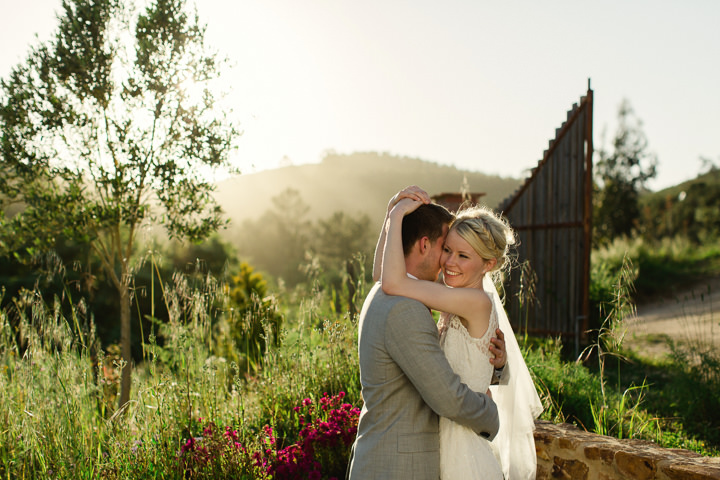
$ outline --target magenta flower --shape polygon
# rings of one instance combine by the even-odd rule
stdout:
[[[229,426],[219,430],[211,421],[202,428],[202,437],[191,437],[183,444],[178,455],[185,476],[189,478],[212,473],[243,472],[255,478],[264,478],[336,480],[344,476],[350,449],[355,438],[360,410],[343,401],[345,393],[341,392],[334,396],[324,393],[317,403],[321,407],[316,409],[312,399],[306,397],[293,409],[299,429],[295,443],[288,445],[287,432],[282,432],[283,437],[279,441],[272,426],[263,426],[258,450],[250,452],[242,445],[238,431]],[[280,449],[281,444],[287,445]]]

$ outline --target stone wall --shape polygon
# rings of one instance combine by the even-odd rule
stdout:
[[[662,448],[651,442],[636,440],[620,440],[610,437],[588,433],[568,424],[555,424],[543,421],[536,421],[535,441],[537,454],[537,480],[556,479],[587,480],[612,480],[616,479],[651,480],[697,480],[720,479],[720,458],[706,457],[687,450]]]

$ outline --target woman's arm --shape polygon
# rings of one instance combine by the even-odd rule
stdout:
[[[381,277],[383,254],[385,244],[386,230],[390,212],[395,205],[403,198],[411,198],[419,201],[423,203],[430,203],[430,197],[424,190],[419,187],[413,185],[405,188],[392,197],[389,202],[385,218],[381,227],[379,238],[375,249],[373,267],[373,282],[379,281]]]
[[[404,216],[418,208],[422,202],[411,199],[401,199],[392,209],[386,222],[386,235],[381,274],[382,288],[385,293],[413,298],[423,303],[430,308],[435,310],[452,313],[473,322],[477,319],[487,319],[490,312],[491,302],[488,296],[481,290],[472,288],[449,288],[434,281],[419,280],[408,277],[402,246],[402,220]],[[430,248],[429,239],[423,238],[418,248],[423,252],[425,248]],[[484,322],[486,328],[487,320]]]
[[[389,211],[388,211],[383,222],[378,240],[376,246],[374,255],[373,270],[373,281],[376,282],[380,280],[382,270],[382,266],[383,254],[385,242],[386,234],[386,230],[389,218]]]

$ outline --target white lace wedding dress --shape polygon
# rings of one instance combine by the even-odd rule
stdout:
[[[503,470],[500,464],[500,455],[495,445],[470,429],[444,417],[440,417],[439,431],[440,447],[440,471],[442,480],[468,479],[503,480]],[[488,329],[482,338],[472,338],[456,315],[443,316],[440,325],[440,343],[452,368],[473,391],[485,393],[491,383],[494,368],[489,361],[492,355],[489,350],[490,340],[498,326],[498,319],[495,304],[493,304]]]

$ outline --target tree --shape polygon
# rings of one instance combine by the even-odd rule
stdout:
[[[346,289],[348,309],[351,315],[357,313],[355,307],[356,286],[362,274],[371,271],[371,260],[375,241],[375,232],[371,220],[366,214],[356,215],[350,215],[338,210],[328,219],[318,221],[315,249],[325,273],[325,279],[336,291],[334,297],[336,311],[341,311],[341,292]]]
[[[279,313],[276,298],[272,295],[268,295],[267,283],[260,273],[254,271],[253,267],[246,262],[241,262],[236,274],[231,275],[228,287],[228,297],[234,307],[232,313],[227,319],[229,334],[234,350],[226,353],[227,358],[232,358],[235,352],[242,352],[244,355],[245,369],[254,370],[261,365],[269,343],[277,347],[281,344],[280,331],[284,317]]]
[[[301,197],[298,189],[288,188],[272,198],[272,207],[263,213],[259,220],[248,220],[244,222],[238,238],[238,249],[241,257],[251,259],[253,265],[275,277],[280,278],[289,286],[295,286],[305,279],[300,267],[305,261],[306,254],[311,247],[312,225],[307,218],[310,208]]]
[[[598,190],[594,196],[595,204],[593,221],[596,241],[609,241],[618,236],[630,234],[640,216],[639,195],[648,180],[655,177],[657,160],[654,154],[647,151],[648,141],[642,129],[642,122],[634,116],[634,112],[628,101],[623,99],[618,112],[618,127],[612,143],[613,152],[606,150],[604,146],[597,151],[599,159],[596,163],[595,172]]]
[[[11,217],[0,216],[0,248],[5,253],[27,258],[40,251],[51,249],[61,235],[88,244],[100,259],[104,271],[117,292],[120,304],[121,346],[123,362],[120,408],[129,400],[131,379],[130,305],[134,247],[141,227],[161,223],[171,238],[199,241],[223,225],[222,212],[211,196],[213,185],[206,176],[216,169],[230,169],[228,155],[239,134],[228,113],[217,107],[213,84],[225,63],[203,45],[205,30],[196,16],[188,14],[184,0],[155,0],[137,14],[121,0],[64,0],[55,39],[32,49],[25,63],[15,67],[1,83],[0,112],[1,143],[0,192],[5,205],[21,204],[20,212]]]
[[[376,235],[373,224],[367,214],[359,214],[351,215],[341,211],[337,211],[328,218],[318,221],[316,243],[315,247],[325,267],[330,268],[342,266],[346,261],[351,261],[354,255],[361,253],[367,256],[371,256],[375,245]]]

